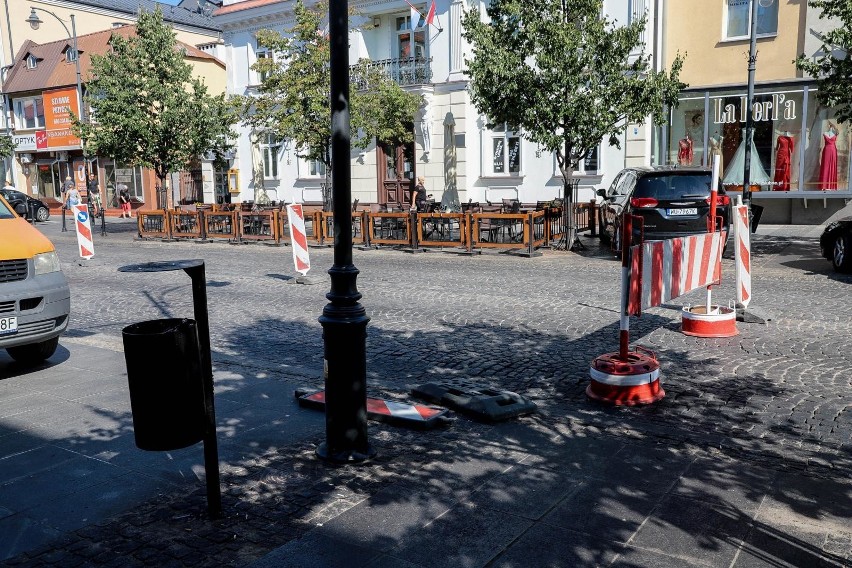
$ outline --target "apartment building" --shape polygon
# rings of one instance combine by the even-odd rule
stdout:
[[[462,36],[461,21],[465,10],[486,8],[488,1],[436,0],[433,24],[426,24],[423,17],[412,31],[412,5],[425,17],[432,3],[412,0],[356,1],[349,3],[358,15],[349,36],[351,64],[364,58],[383,70],[407,90],[424,96],[424,105],[412,120],[415,142],[398,147],[375,143],[362,152],[352,152],[352,197],[363,203],[408,203],[416,176],[425,176],[427,192],[440,201],[446,191],[456,192],[460,202],[498,202],[505,197],[531,203],[561,197],[562,182],[554,156],[527,141],[507,124],[489,128],[485,117],[478,113],[468,97],[464,61],[471,53]],[[231,196],[234,201],[322,202],[321,185],[326,176],[321,163],[308,163],[296,156],[288,141],[242,129],[232,167],[240,172],[239,185]],[[250,68],[258,58],[270,56],[257,44],[256,33],[263,28],[284,32],[293,26],[293,0],[225,0],[212,15],[222,30],[224,43],[218,55],[228,63],[228,93],[250,96],[256,90],[262,78]],[[593,199],[595,188],[606,186],[624,165],[650,164],[652,128],[647,123],[631,127],[622,137],[620,150],[605,142],[581,163],[579,200]],[[623,24],[654,8],[654,3],[643,0],[607,0],[604,7],[609,17]],[[649,24],[648,39],[654,38]]]

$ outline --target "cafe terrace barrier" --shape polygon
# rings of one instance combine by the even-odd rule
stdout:
[[[512,213],[504,213],[499,210],[460,213],[372,212],[364,210],[352,212],[353,243],[374,246],[453,249],[470,251],[488,249],[516,250],[523,249],[531,252],[558,240],[564,235],[565,220],[560,206],[545,206]],[[291,244],[287,215],[276,209],[256,211],[222,211],[214,207],[196,210],[158,210],[138,212],[138,231],[140,238],[224,240],[234,242],[267,242],[271,244]],[[307,241],[318,246],[333,244],[333,212],[306,211],[304,215]],[[575,213],[578,230],[596,232],[595,210],[592,204],[579,203]]]

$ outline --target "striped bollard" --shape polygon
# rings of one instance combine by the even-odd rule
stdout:
[[[737,202],[733,209],[735,248],[735,259],[736,301],[738,307],[747,308],[751,298],[751,269],[750,246],[750,228],[748,206],[741,203],[741,198],[737,195]]]
[[[310,259],[307,244],[307,239],[302,204],[292,204],[287,206],[288,217],[295,270],[304,277],[310,269]]]
[[[70,206],[74,216],[78,244],[81,258],[88,260],[94,256],[94,250],[93,237],[90,224],[90,219],[87,205],[83,204],[79,204]]]

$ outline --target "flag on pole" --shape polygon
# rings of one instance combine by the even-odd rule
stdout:
[[[421,15],[420,11],[416,8],[407,0],[405,1],[409,5],[411,14],[410,16],[411,20],[411,29],[415,30],[418,26]]]
[[[436,15],[436,7],[435,0],[432,0],[426,17],[426,25],[433,25],[434,20]]]

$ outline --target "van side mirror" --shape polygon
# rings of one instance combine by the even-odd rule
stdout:
[[[596,192],[598,196],[606,198],[606,189],[604,188],[598,188]]]

